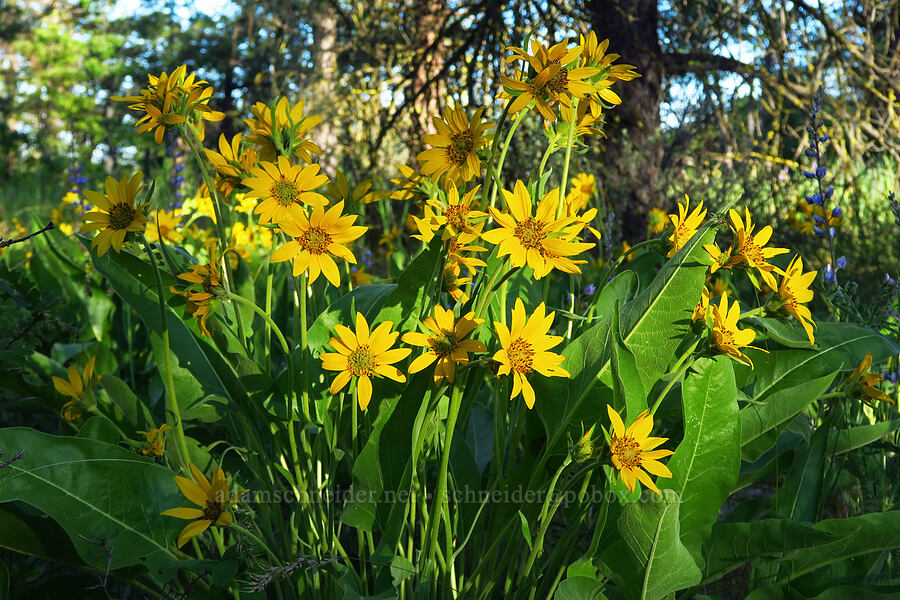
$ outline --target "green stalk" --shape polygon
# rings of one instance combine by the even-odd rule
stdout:
[[[182,458],[182,469],[187,473],[190,460],[182,423],[180,412],[176,396],[170,354],[170,344],[166,308],[160,271],[152,252],[151,246],[142,233],[140,237],[153,269],[157,289],[161,320],[164,357],[166,395],[166,411],[171,413],[175,423],[176,438]]]
[[[510,99],[504,107],[495,130],[491,150],[488,158],[485,175],[483,195],[481,205],[481,210],[485,209],[488,196],[488,192],[493,183],[494,161],[499,143],[500,135],[502,128],[505,123],[509,109],[514,99]]]
[[[567,456],[555,473],[552,479],[542,506],[540,518],[541,526],[537,537],[533,542],[529,556],[523,569],[519,576],[518,581],[524,582],[528,575],[533,565],[535,560],[542,549],[543,539],[555,513],[563,499],[564,495],[560,494],[553,503],[552,509],[550,506],[550,501],[560,476],[565,469],[571,462],[571,457]]]
[[[567,136],[566,151],[564,161],[559,194],[559,202],[556,215],[557,220],[561,218],[565,212],[565,200],[570,162],[574,136],[575,122],[577,119],[577,111],[578,99],[574,98],[572,103],[571,114]]]
[[[498,192],[501,187],[499,181],[498,173],[501,173],[505,161],[506,155],[511,143],[511,139],[523,118],[529,110],[522,110],[517,115],[508,133],[501,152],[497,165],[492,174],[492,177],[496,184],[491,190],[491,195],[489,205],[495,208],[495,202]]]
[[[422,556],[425,557],[425,573],[430,572],[436,550],[439,525],[444,504],[444,498],[446,494],[450,452],[453,437],[460,410],[462,397],[467,374],[456,382],[451,393],[442,456],[432,511],[428,519],[425,537],[425,545]]]

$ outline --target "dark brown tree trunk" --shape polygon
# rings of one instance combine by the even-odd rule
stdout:
[[[337,116],[327,99],[334,97],[338,77],[337,34],[337,14],[331,2],[318,2],[312,11],[313,43],[312,53],[313,71],[316,75],[308,113],[322,115],[324,119],[310,132],[313,141],[324,151],[317,159],[324,171],[333,178],[340,158],[337,154],[338,142]]]
[[[635,65],[641,77],[631,81],[617,83],[613,89],[623,100],[622,104],[607,112],[606,138],[601,153],[601,171],[602,181],[607,197],[621,224],[624,238],[633,241],[646,237],[646,216],[649,209],[660,204],[657,186],[658,174],[663,152],[659,129],[660,123],[661,84],[664,75],[657,32],[658,20],[658,0],[586,0],[592,27],[599,39],[610,38],[609,52],[620,54],[622,58],[618,62]]]
[[[415,69],[408,91],[409,97],[416,97],[412,105],[410,139],[412,154],[424,149],[422,139],[425,134],[432,132],[432,117],[440,113],[441,81],[436,78],[443,68],[445,56],[445,46],[439,38],[439,34],[447,18],[445,0],[427,0],[414,3],[415,19],[415,52],[414,59]]]

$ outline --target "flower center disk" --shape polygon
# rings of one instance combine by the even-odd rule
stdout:
[[[448,149],[448,158],[450,162],[458,164],[464,164],[473,148],[473,135],[470,129],[453,134],[451,137],[451,143]]]
[[[300,191],[295,182],[282,179],[282,180],[275,182],[271,189],[271,194],[278,203],[284,206],[288,206],[298,201]]]
[[[514,234],[525,248],[541,250],[541,242],[546,236],[542,224],[532,218],[528,219],[517,224]]]
[[[328,247],[332,242],[332,238],[325,230],[320,227],[312,227],[303,234],[303,236],[297,239],[303,248],[314,254],[320,255],[326,253]]]
[[[132,223],[136,210],[129,205],[124,203],[117,203],[111,207],[109,211],[110,227],[115,230],[120,230],[125,229]]]
[[[348,358],[348,363],[351,371],[354,376],[370,375],[375,365],[375,360],[371,353],[368,345],[364,345],[359,347],[350,354]]]
[[[511,343],[507,349],[507,353],[509,360],[511,370],[523,374],[531,372],[533,363],[534,351],[532,344],[522,338],[518,338]]]

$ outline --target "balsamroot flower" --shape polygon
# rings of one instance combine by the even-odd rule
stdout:
[[[648,212],[647,227],[649,233],[653,235],[657,235],[663,232],[671,223],[669,216],[661,209],[654,207]]]
[[[219,152],[208,149],[204,149],[208,159],[216,171],[215,186],[220,193],[222,198],[228,198],[233,191],[242,184],[243,179],[251,176],[250,170],[258,164],[258,152],[253,148],[240,149],[243,133],[237,133],[229,143],[224,135],[220,135],[218,144]]]
[[[649,437],[653,424],[653,418],[648,409],[643,411],[627,429],[619,414],[607,404],[608,413],[613,429],[610,441],[611,460],[626,487],[633,493],[636,480],[660,495],[659,490],[647,473],[661,477],[672,478],[672,472],[656,459],[672,455],[673,451],[664,449],[653,450],[669,438]]]
[[[378,376],[386,377],[402,383],[406,381],[405,375],[392,365],[406,358],[411,352],[410,348],[392,348],[400,333],[391,331],[394,322],[384,321],[370,332],[369,326],[363,314],[356,312],[356,332],[339,323],[333,327],[338,336],[330,338],[329,345],[338,352],[320,354],[323,370],[340,371],[330,386],[330,393],[336,394],[347,385],[353,377],[357,377],[357,397],[360,410],[366,410],[372,395],[372,378]]]
[[[814,344],[814,337],[813,330],[815,326],[811,312],[804,304],[812,300],[814,295],[809,288],[818,273],[814,270],[803,274],[803,264],[801,256],[795,255],[785,272],[778,288],[777,296],[783,303],[782,309],[799,321],[809,338],[810,344]]]
[[[274,117],[270,107],[261,102],[255,103],[251,109],[254,117],[244,121],[252,132],[245,140],[255,147],[262,161],[274,162],[278,156],[294,156],[306,164],[312,163],[312,154],[321,154],[322,150],[314,143],[305,137],[309,130],[321,121],[323,117],[316,115],[304,116],[304,103],[302,99],[292,107],[286,97],[281,97],[275,105]]]
[[[571,179],[571,183],[572,187],[566,197],[567,207],[569,214],[580,212],[587,208],[595,193],[596,187],[595,176],[592,174],[580,173]]]
[[[147,227],[145,233],[146,239],[150,242],[157,242],[160,238],[161,233],[163,239],[170,242],[177,243],[181,241],[184,236],[176,229],[180,227],[181,217],[177,208],[170,211],[157,211],[153,219]]]
[[[472,241],[479,236],[488,214],[472,208],[472,202],[481,186],[476,186],[461,197],[455,184],[451,182],[448,188],[446,201],[435,199],[428,199],[423,218],[413,218],[419,233],[413,236],[427,243],[431,241],[435,231],[441,227],[446,226],[443,236],[444,240],[457,238],[463,234],[467,235],[466,241]]]
[[[753,369],[753,362],[739,350],[744,347],[759,349],[749,345],[755,339],[755,332],[751,329],[738,329],[738,322],[740,315],[740,308],[738,300],[729,306],[727,294],[723,294],[718,305],[711,305],[714,325],[713,334],[715,346],[724,353],[749,365]]]
[[[697,323],[697,322],[705,324],[709,308],[710,300],[710,293],[708,288],[705,285],[701,293],[701,297],[694,309],[692,315],[692,322]]]
[[[568,241],[569,227],[576,221],[570,217],[554,219],[557,206],[556,194],[547,194],[538,204],[536,215],[532,217],[532,199],[524,184],[517,180],[513,193],[502,190],[509,213],[502,213],[491,206],[490,210],[499,227],[482,234],[482,238],[490,243],[499,245],[498,256],[510,255],[512,267],[520,267],[526,264],[532,268],[536,279],[540,279],[554,269],[569,273],[581,273],[580,269],[570,257],[592,248],[595,244]],[[581,225],[576,225],[576,229],[580,231]]]
[[[690,201],[687,193],[685,196],[685,204],[678,203],[678,214],[670,214],[669,217],[674,227],[672,234],[669,239],[671,246],[666,258],[672,258],[697,232],[703,224],[707,212],[703,207],[702,200],[689,214]]]
[[[169,288],[171,292],[182,296],[187,299],[186,313],[196,317],[202,335],[211,337],[205,322],[225,293],[220,272],[217,265],[215,242],[209,244],[210,261],[203,265],[189,265],[189,272],[178,274],[178,278],[189,283],[189,287],[182,292],[173,286]]]
[[[742,221],[740,214],[733,209],[729,210],[729,214],[736,236],[736,247],[728,264],[756,269],[767,285],[774,290],[778,287],[774,277],[771,272],[776,268],[768,262],[769,258],[789,252],[787,248],[763,248],[770,239],[773,231],[769,225],[762,228],[754,235],[754,225],[751,220],[749,209],[745,207],[745,219]]]
[[[211,483],[199,469],[192,464],[188,464],[193,480],[175,475],[175,482],[186,499],[201,508],[188,507],[168,509],[159,514],[192,521],[180,531],[177,543],[179,549],[192,538],[204,532],[212,525],[226,527],[231,525],[233,518],[228,509],[234,505],[246,490],[240,491],[229,497],[229,487],[221,467],[215,470]]]
[[[409,374],[417,373],[437,361],[434,373],[434,385],[440,385],[445,378],[452,383],[455,378],[456,363],[468,364],[468,352],[487,352],[487,347],[482,342],[465,338],[478,326],[483,323],[484,319],[474,318],[474,312],[470,312],[456,320],[452,311],[437,305],[434,308],[434,317],[426,317],[423,322],[424,327],[431,331],[431,335],[423,333],[410,332],[403,335],[402,342],[416,346],[420,346],[430,349],[410,363]]]
[[[849,379],[844,388],[845,393],[852,398],[858,398],[868,405],[874,407],[874,400],[895,404],[894,399],[889,396],[875,385],[882,381],[884,377],[882,373],[869,373],[873,358],[871,353],[867,353],[861,363],[851,374]]]
[[[138,172],[129,179],[124,175],[120,181],[108,176],[105,181],[105,193],[101,194],[91,190],[85,190],[84,195],[89,202],[94,205],[95,209],[83,215],[85,223],[81,229],[82,233],[97,230],[101,230],[91,243],[91,248],[98,248],[98,255],[102,256],[111,248],[119,253],[129,232],[144,233],[148,219],[142,212],[148,203],[136,205],[137,194],[142,188],[142,173]]]
[[[279,224],[300,221],[302,212],[301,206],[305,204],[311,206],[328,206],[328,201],[323,195],[314,191],[328,181],[327,176],[319,174],[319,165],[293,165],[283,156],[279,156],[276,163],[264,161],[249,171],[254,176],[243,179],[243,184],[251,189],[244,198],[262,198],[253,213],[260,215],[260,224],[274,223]]]
[[[535,392],[525,376],[533,371],[548,377],[569,377],[569,372],[559,366],[564,360],[563,356],[547,351],[563,341],[563,336],[548,335],[555,313],[546,314],[543,301],[532,314],[526,318],[524,304],[518,297],[512,312],[512,320],[509,328],[501,322],[495,321],[494,325],[502,348],[494,354],[493,359],[500,363],[498,375],[513,374],[513,386],[510,399],[522,394],[528,408],[532,409],[535,402]]]
[[[472,277],[462,277],[459,261],[451,259],[447,261],[444,267],[442,277],[442,291],[447,293],[457,302],[467,302],[468,296],[462,289],[463,286],[471,283]]]
[[[491,136],[485,136],[483,132],[493,127],[492,123],[482,123],[483,107],[477,109],[469,120],[461,107],[446,107],[442,118],[435,116],[433,120],[437,133],[424,136],[424,142],[433,147],[420,153],[417,158],[421,166],[421,174],[436,179],[444,175],[448,181],[470,181],[479,175],[481,170],[481,159],[476,155],[476,150],[489,142]]]
[[[145,455],[152,454],[156,456],[164,456],[164,446],[165,442],[164,433],[169,427],[167,424],[163,424],[158,428],[151,428],[147,431],[138,430],[136,433],[144,435],[146,440],[144,446],[139,449],[140,454]]]
[[[79,418],[83,413],[84,409],[93,406],[94,402],[91,389],[99,383],[99,378],[93,375],[96,357],[92,357],[87,361],[81,373],[71,364],[67,370],[68,380],[52,375],[52,382],[57,392],[70,398],[63,406],[60,411],[60,416],[67,421],[73,421]]]
[[[357,263],[353,253],[346,245],[362,236],[368,228],[364,226],[354,226],[357,215],[341,215],[345,203],[342,201],[326,210],[321,205],[314,208],[309,218],[301,211],[297,222],[285,222],[280,225],[282,230],[293,239],[276,249],[271,258],[274,263],[293,259],[293,275],[298,276],[305,272],[309,271],[309,283],[315,282],[321,272],[334,287],[340,287],[340,275],[337,265],[332,256],[342,258],[352,264]]]

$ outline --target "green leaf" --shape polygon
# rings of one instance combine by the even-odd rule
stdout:
[[[658,600],[676,591],[694,586],[700,582],[701,572],[688,550],[680,541],[679,508],[680,500],[675,492],[665,489],[661,497],[650,498],[644,497],[641,501],[628,504],[621,511],[617,524],[621,539],[610,544],[601,555],[601,562],[607,576],[621,588],[627,599]]]
[[[796,322],[786,322],[780,319],[760,317],[753,317],[745,320],[745,322],[758,331],[764,334],[774,341],[788,348],[819,349],[819,347],[811,345],[808,337],[804,329]]]
[[[740,468],[740,422],[736,388],[731,360],[724,356],[713,358],[702,358],[696,361],[686,376],[682,388],[684,438],[667,464],[673,475],[671,479],[660,479],[661,486],[675,490],[681,499],[679,514],[682,541],[698,562],[702,563],[701,546],[708,537],[718,516],[720,508],[735,486]]]
[[[830,432],[828,455],[839,455],[867,445],[880,440],[900,427],[900,418],[868,425],[855,427]]]
[[[621,338],[634,355],[643,389],[648,391],[667,370],[675,352],[690,328],[692,312],[700,297],[707,270],[706,253],[701,246],[712,241],[716,228],[710,223],[688,241],[686,245],[662,267],[653,282],[634,299],[623,306],[621,313]],[[605,417],[605,407],[611,394],[608,385],[598,384],[598,379],[610,380],[611,349],[607,343],[612,315],[588,330],[568,344],[562,352],[566,359],[561,366],[571,373],[569,378],[534,377],[530,380],[539,399],[536,409],[555,445],[565,438],[563,432],[578,421],[595,422]],[[592,401],[585,406],[585,400],[590,397]]]
[[[397,555],[391,561],[390,566],[390,570],[392,577],[392,582],[395,588],[398,588],[403,581],[416,574],[416,568],[407,558]]]
[[[801,548],[785,554],[783,559],[790,564],[791,578],[796,578],[804,574],[846,559],[867,554],[900,548],[900,511],[895,510],[882,513],[872,513],[855,517],[830,519],[818,522],[812,527],[816,531],[833,536],[833,542],[809,548]]]
[[[603,592],[605,586],[595,578],[580,576],[569,576],[559,584],[553,597],[553,600],[605,600],[606,597]]]
[[[769,393],[745,406],[740,412],[742,457],[746,462],[756,462],[775,442],[775,430],[787,422],[804,409],[813,401],[827,391],[837,374],[832,373],[813,379],[805,379],[793,387],[767,387]],[[793,377],[782,379],[783,385],[793,381]],[[773,353],[773,359],[778,360],[777,353]]]
[[[524,538],[530,550],[532,547],[532,538],[529,525],[527,519],[523,513],[519,509],[518,513],[521,523],[521,530]]]
[[[817,519],[818,508],[823,490],[828,434],[833,422],[831,418],[827,418],[816,429],[812,436],[808,447],[797,453],[785,478],[783,486],[776,497],[777,511],[778,516],[802,522],[813,522]]]
[[[613,314],[616,303],[626,303],[633,298],[639,287],[638,277],[633,270],[627,270],[618,274],[615,278],[608,282],[596,296],[593,301],[596,317],[601,318],[608,317]]]
[[[641,380],[634,355],[621,337],[619,301],[615,305],[611,324],[610,339],[611,374],[613,386],[614,408],[618,409],[623,406],[627,409],[627,423],[632,423],[647,407],[647,398]]]
[[[703,580],[706,583],[718,580],[731,571],[738,568],[749,560],[762,557],[777,558],[783,554],[792,550],[823,546],[836,541],[837,537],[829,532],[821,531],[795,521],[780,519],[765,519],[760,521],[732,523],[718,523],[713,526],[712,534],[704,546],[705,566]]]
[[[436,298],[441,279],[441,274],[444,252],[444,243],[437,234],[432,240],[410,263],[397,279],[396,287],[387,298],[377,317],[378,322],[389,320],[393,322],[395,330],[403,330],[407,331],[415,329],[418,321],[425,316],[423,312],[432,306],[432,300]]]
[[[115,426],[106,418],[102,416],[96,415],[87,419],[81,427],[76,437],[80,438],[91,439],[114,445],[118,443],[120,436]]]
[[[58,522],[66,532],[82,560],[98,570],[115,569],[137,565],[147,567],[152,578],[165,581],[173,574],[179,562],[170,549],[183,522],[159,515],[162,511],[185,502],[174,483],[174,474],[169,470],[122,448],[92,440],[47,435],[27,428],[0,428],[0,449],[25,449],[25,456],[3,469],[0,502],[23,501],[37,508]],[[110,559],[101,544],[116,544]]]
[[[84,565],[62,528],[53,520],[26,504],[19,502],[0,503],[0,547],[16,552],[65,564],[79,566]],[[0,484],[7,475],[0,475]]]

